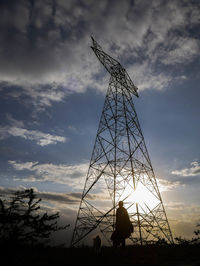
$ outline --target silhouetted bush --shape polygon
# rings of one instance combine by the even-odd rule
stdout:
[[[70,225],[68,225],[59,228],[58,224],[59,212],[50,215],[40,209],[40,205],[41,199],[37,199],[37,197],[33,189],[27,189],[22,191],[18,191],[15,193],[8,199],[0,199],[0,240],[2,244],[8,242],[14,244],[36,244],[49,239],[51,233],[60,230],[64,229]]]

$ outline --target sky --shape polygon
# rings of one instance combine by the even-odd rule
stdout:
[[[200,30],[200,2],[196,0],[187,1],[141,0],[134,1],[124,0],[103,0],[99,1],[85,0],[29,0],[0,0],[0,168],[0,195],[8,195],[16,190],[32,187],[43,200],[43,208],[50,212],[60,211],[61,223],[70,223],[71,227],[54,241],[69,243],[88,167],[109,80],[109,75],[97,59],[91,48],[91,34],[98,41],[105,51],[119,61],[126,69],[134,83],[138,88],[139,98],[133,99],[154,170],[159,183],[165,208],[174,236],[192,237],[196,225],[200,220],[200,125],[199,121],[200,107],[199,101],[200,97],[199,83],[200,79]]]

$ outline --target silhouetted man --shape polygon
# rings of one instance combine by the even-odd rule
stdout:
[[[112,236],[113,244],[113,246],[117,246],[121,244],[123,248],[124,246],[125,248],[125,239],[129,237],[133,231],[133,227],[130,221],[129,216],[127,211],[123,206],[123,201],[119,201],[119,208],[117,209],[116,216],[116,229]]]

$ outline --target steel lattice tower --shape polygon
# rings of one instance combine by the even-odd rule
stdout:
[[[134,227],[134,232],[131,236],[129,241],[136,244],[141,244],[151,243],[163,239],[170,243],[174,242],[163,204],[161,196],[141,129],[134,106],[133,99],[133,95],[138,96],[137,89],[131,80],[128,74],[121,64],[104,52],[97,42],[92,38],[93,44],[92,48],[94,52],[111,76],[98,129],[85,184],[76,221],[71,243],[72,246],[78,245],[89,236],[92,231],[97,230],[110,242],[110,238],[111,234],[115,228],[115,217],[116,209],[120,200],[124,201],[124,205],[129,213],[130,219]],[[101,198],[99,200],[97,191],[102,191]],[[108,195],[106,197],[106,191],[108,191]]]

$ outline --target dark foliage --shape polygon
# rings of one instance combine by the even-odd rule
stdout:
[[[52,232],[59,230],[64,229],[70,225],[68,225],[59,228],[58,223],[59,213],[52,214],[50,215],[45,212],[40,210],[39,204],[41,201],[41,199],[37,199],[37,197],[33,189],[25,189],[27,190],[17,192],[12,196],[8,199],[0,199],[0,239],[1,243],[24,244],[35,244],[40,242],[45,239],[48,240]]]
[[[176,237],[175,240],[177,244],[182,245],[199,245],[200,243],[200,230],[198,229],[194,231],[195,237],[194,237],[191,239],[187,239],[180,237]],[[197,224],[196,227],[199,228],[200,226],[200,224]]]

